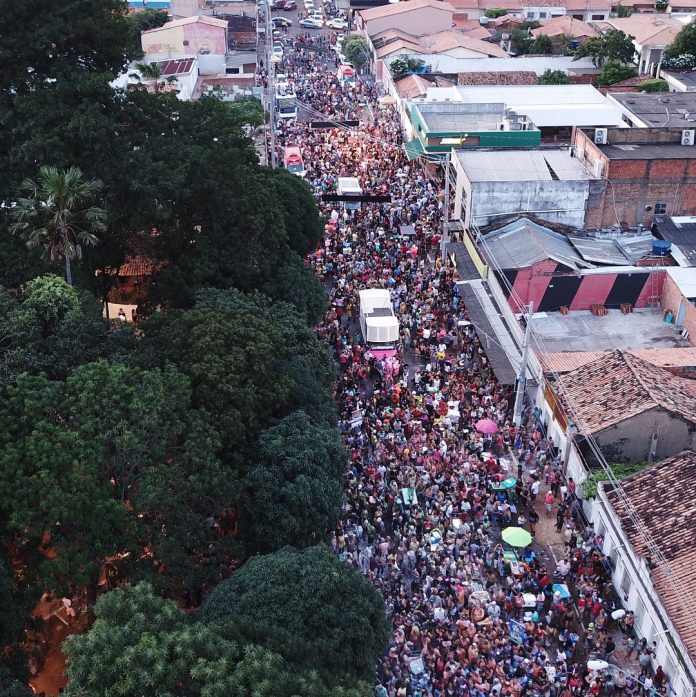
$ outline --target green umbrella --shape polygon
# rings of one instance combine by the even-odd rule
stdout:
[[[502,483],[503,486],[508,489],[513,488],[516,484],[516,478],[512,477],[504,480]]]
[[[531,534],[525,529],[517,527],[509,527],[502,531],[502,539],[508,544],[515,547],[525,547],[531,544],[532,540]]]

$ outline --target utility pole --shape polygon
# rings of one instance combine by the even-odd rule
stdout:
[[[449,241],[449,221],[450,199],[450,166],[451,152],[447,152],[445,156],[444,170],[445,178],[444,201],[444,212],[442,226],[440,246],[441,248],[441,256],[443,263],[446,262],[446,248]]]
[[[526,378],[528,359],[528,354],[531,332],[534,303],[530,301],[527,311],[526,318],[526,328],[518,378],[515,402],[514,406],[513,419],[514,424],[519,427],[521,423],[522,412],[526,385]]]

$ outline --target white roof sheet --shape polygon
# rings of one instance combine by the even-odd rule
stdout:
[[[456,155],[466,174],[470,182],[496,181],[550,181],[555,179],[565,181],[591,180],[595,178],[577,158],[572,157],[569,149],[558,150],[530,151],[525,150],[479,151],[458,150]]]
[[[459,86],[448,88],[428,88],[426,101],[443,101],[448,99],[453,102],[475,103],[502,102],[509,108],[529,118],[537,127],[572,126],[625,126],[622,117],[622,111],[619,106],[610,102],[596,89],[590,85],[513,85],[509,86]]]
[[[692,299],[696,298],[696,268],[692,267],[685,268],[679,267],[668,267],[667,272],[679,289],[683,296],[688,299]]]

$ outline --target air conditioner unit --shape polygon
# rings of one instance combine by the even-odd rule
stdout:
[[[682,130],[681,145],[694,145],[695,139],[696,131],[692,129],[688,130]]]
[[[608,128],[596,128],[594,134],[594,143],[600,145],[607,143]]]

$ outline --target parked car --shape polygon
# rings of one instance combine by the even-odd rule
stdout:
[[[322,22],[322,26],[324,22],[324,17],[321,11],[319,10],[314,10],[309,16],[309,18]]]
[[[311,18],[307,18],[299,21],[299,27],[314,29],[321,29],[323,25],[323,22],[319,20]]]
[[[327,22],[327,26],[336,30],[346,30],[349,25],[347,21],[344,18],[338,17],[333,19],[332,19]]]
[[[273,22],[274,27],[291,27],[293,23],[292,20],[282,17],[277,16],[271,18],[272,24]]]
[[[279,56],[277,57],[282,58],[284,53],[284,50],[282,45],[278,43],[274,43],[272,51],[274,55]]]
[[[275,5],[271,7],[273,9],[285,11],[293,11],[297,9],[297,4],[296,0],[277,0],[278,6]]]

